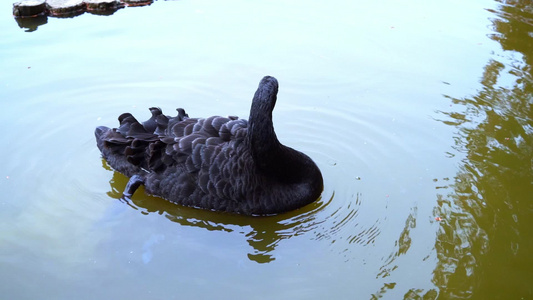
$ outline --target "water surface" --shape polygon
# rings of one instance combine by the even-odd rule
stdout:
[[[28,32],[10,17],[11,2],[1,3],[0,64],[0,120],[3,131],[0,183],[0,292],[9,299],[325,299],[425,299],[474,298],[526,299],[533,297],[532,224],[533,167],[532,76],[533,32],[532,11],[526,0],[507,4],[496,1],[401,2],[299,1],[158,1],[149,6],[122,9],[109,16],[85,14],[72,18],[48,18],[46,23]],[[169,115],[182,106],[191,116],[236,115],[246,119],[257,83],[265,74],[277,77],[281,86],[273,121],[280,141],[311,156],[324,173],[324,192],[317,202],[293,212],[272,217],[245,217],[181,207],[147,195],[140,189],[129,204],[118,201],[128,178],[111,170],[101,158],[92,134],[96,125],[117,126],[117,116],[128,110],[140,119],[149,118],[148,107],[159,106]]]

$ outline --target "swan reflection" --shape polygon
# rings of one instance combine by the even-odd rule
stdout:
[[[268,263],[275,260],[274,251],[281,241],[316,229],[325,219],[318,219],[317,212],[323,210],[331,199],[326,204],[320,199],[298,210],[279,215],[269,216],[253,217],[198,209],[177,205],[160,198],[147,195],[142,191],[136,194],[128,201],[122,198],[122,193],[128,181],[127,177],[117,172],[113,172],[113,176],[110,182],[111,190],[107,193],[109,197],[116,199],[145,215],[156,213],[163,216],[169,220],[184,226],[190,226],[202,228],[213,231],[236,232],[243,235],[252,249],[247,255],[249,260],[259,263]],[[103,159],[102,162],[107,170],[112,170]]]

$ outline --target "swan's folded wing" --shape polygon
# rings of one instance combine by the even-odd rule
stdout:
[[[187,118],[182,121],[176,122],[170,119],[166,131],[167,135],[163,135],[159,136],[159,140],[167,146],[161,148],[160,158],[164,161],[166,166],[176,163],[185,165],[186,169],[189,173],[197,173],[204,166],[212,164],[212,153],[216,152],[216,149],[222,147],[237,136],[244,136],[246,131],[247,125],[246,120],[240,120],[235,117],[231,118],[216,116],[205,119]]]
[[[142,123],[129,113],[122,114],[119,118],[120,126],[109,131],[104,138],[104,145],[115,154],[124,156],[130,164],[152,171],[159,172],[173,165],[182,164],[189,173],[196,173],[203,168],[209,168],[213,163],[219,148],[233,140],[242,138],[246,135],[247,127],[247,121],[236,117],[226,117],[214,116],[206,119],[196,118],[189,118],[183,109],[178,109],[178,115],[174,117],[164,115],[159,108],[149,108],[153,115],[150,119]]]

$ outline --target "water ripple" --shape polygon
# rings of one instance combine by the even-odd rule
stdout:
[[[293,88],[288,90],[288,99],[280,100],[274,115],[276,131],[282,143],[308,154],[318,165],[324,175],[324,192],[319,200],[299,210],[277,216],[254,218],[217,213],[178,206],[158,198],[136,193],[129,205],[144,215],[157,213],[180,225],[241,234],[252,249],[247,257],[262,264],[276,259],[276,249],[282,241],[304,236],[311,240],[328,241],[332,252],[345,253],[351,244],[366,246],[373,244],[382,231],[381,202],[373,205],[374,192],[364,187],[370,178],[380,179],[373,169],[382,163],[383,157],[391,156],[391,150],[407,152],[401,137],[394,132],[395,120],[372,105],[352,97],[340,97],[334,107],[313,95]],[[106,180],[106,163],[101,169],[98,151],[94,145],[93,130],[98,125],[115,126],[117,115],[128,110],[141,119],[149,117],[148,106],[174,106],[176,101],[167,97],[180,90],[180,98],[194,97],[197,101],[178,102],[177,106],[183,106],[193,115],[204,116],[223,113],[206,111],[207,104],[222,98],[236,99],[237,90],[229,90],[221,94],[218,87],[199,82],[183,81],[177,88],[172,81],[159,80],[134,83],[102,82],[58,91],[55,97],[62,100],[37,110],[39,98],[27,102],[23,108],[28,116],[20,126],[34,129],[18,139],[27,148],[18,155],[27,156],[34,144],[42,144],[41,153],[56,153],[62,156],[61,163],[36,155],[17,159],[28,163],[22,175],[32,178],[65,178],[37,185],[45,199],[56,199],[46,203],[55,209],[75,210],[75,206],[89,206],[105,203],[105,193],[102,182],[109,181],[108,197],[119,199],[128,178],[116,173]],[[245,112],[249,107],[249,99],[225,101],[224,110]],[[346,91],[350,81],[317,86],[322,90],[337,90],[341,84]],[[74,110],[64,108],[73,99],[81,103]],[[8,162],[8,170],[16,168],[15,162]],[[154,87],[159,92],[153,96]],[[117,217],[107,215],[112,221]],[[57,191],[62,191],[62,195],[58,197]],[[69,198],[79,200],[68,202]],[[51,114],[55,118],[45,118]],[[117,101],[108,101],[112,97]]]

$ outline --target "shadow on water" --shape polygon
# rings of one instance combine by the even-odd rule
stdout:
[[[248,243],[254,250],[247,255],[249,259],[258,263],[268,263],[276,259],[272,253],[281,241],[316,229],[318,225],[325,221],[317,219],[317,213],[325,208],[331,199],[325,202],[320,199],[299,210],[279,215],[262,217],[254,217],[231,214],[180,206],[160,198],[146,195],[142,186],[126,204],[146,215],[154,213],[164,216],[171,221],[182,225],[203,228],[210,231],[238,232],[246,237]],[[125,202],[122,198],[122,194],[128,181],[127,177],[117,172],[113,172],[113,176],[110,181],[111,189],[108,195],[112,198]],[[103,159],[104,169],[112,170]]]
[[[532,71],[533,55],[533,8],[530,1],[502,1],[498,11],[491,10],[494,14],[492,39],[498,41],[510,59],[502,63],[492,58],[486,65],[480,81],[482,86],[475,96],[461,98],[446,97],[458,108],[451,112],[438,112],[444,116],[441,122],[457,129],[453,149],[464,156],[458,172],[446,194],[440,194],[434,213],[442,219],[435,246],[439,260],[435,269],[433,281],[440,289],[440,297],[447,299],[457,298],[496,299],[530,299],[533,295],[533,258],[531,254],[533,250],[532,220],[533,212],[533,75]]]

